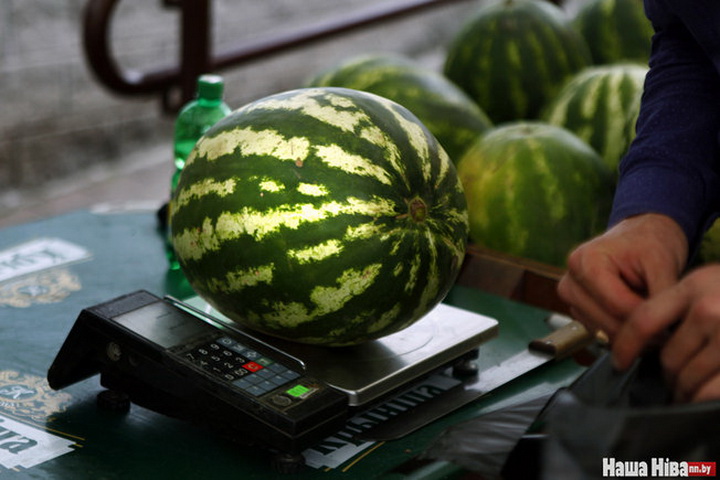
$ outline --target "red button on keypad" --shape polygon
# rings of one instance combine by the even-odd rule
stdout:
[[[251,372],[256,372],[264,368],[263,366],[255,362],[249,362],[245,364],[242,367]]]

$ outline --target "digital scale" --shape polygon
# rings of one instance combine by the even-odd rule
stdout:
[[[212,429],[233,438],[275,451],[278,461],[289,464],[302,463],[301,452],[340,430],[351,413],[378,403],[407,388],[423,377],[454,365],[461,367],[477,355],[478,346],[497,335],[497,320],[441,303],[423,318],[404,330],[380,339],[349,347],[320,347],[284,341],[246,330],[214,311],[198,296],[183,302],[171,297],[159,298],[143,289],[82,310],[48,372],[48,382],[52,389],[61,389],[97,374],[106,390],[98,396],[98,401],[121,397],[141,406]]]

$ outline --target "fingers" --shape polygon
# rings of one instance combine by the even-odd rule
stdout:
[[[603,235],[595,238],[574,250],[568,258],[568,271],[559,284],[558,295],[571,307],[576,319],[583,323],[589,328],[606,332],[611,340],[632,311],[647,298],[674,285],[682,268],[687,250],[682,230],[671,220],[660,215],[648,214],[624,220]]]
[[[614,339],[612,353],[615,367],[622,370],[628,368],[636,357],[649,345],[658,342],[661,335],[680,318],[685,314],[689,304],[689,295],[685,288],[674,287],[664,291],[637,307],[627,320],[618,331]]]
[[[610,338],[613,338],[621,323],[619,319],[608,313],[604,306],[597,302],[595,298],[584,289],[576,284],[571,279],[564,277],[557,288],[561,298],[571,306],[570,309],[571,316],[582,324],[591,331],[596,331],[601,330],[607,333]]]
[[[704,395],[708,395],[706,384],[711,383],[715,377],[720,376],[720,303],[715,296],[705,296],[695,302],[681,324],[664,347],[661,354],[662,362],[669,381],[673,386],[676,394],[676,400],[681,402],[695,399],[701,389],[706,389]]]
[[[690,401],[697,402],[707,401],[720,399],[720,374],[714,377],[708,381],[700,388],[697,391],[690,399]]]
[[[673,385],[673,390],[675,394],[675,400],[681,402],[692,401],[709,393],[706,385],[713,382],[716,377],[720,377],[720,353],[718,350],[718,345],[714,344],[703,349],[686,364],[681,369]],[[699,395],[702,389],[706,391]]]
[[[720,265],[700,268],[689,274],[674,286],[664,290],[639,306],[617,332],[613,346],[613,360],[619,369],[626,369],[646,346],[651,344],[659,338],[663,340],[661,359],[667,378],[678,402],[697,401],[720,398]],[[675,331],[670,332],[669,327],[676,325]]]
[[[588,253],[586,247],[581,247],[571,254],[568,260],[568,273],[561,278],[558,287],[558,293],[561,299],[571,306],[573,317],[592,330],[603,330],[612,338],[619,327],[623,319],[643,300],[624,279],[611,256],[592,252]]]

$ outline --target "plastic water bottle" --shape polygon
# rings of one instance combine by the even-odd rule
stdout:
[[[196,143],[212,126],[231,112],[231,108],[224,102],[224,82],[222,76],[206,74],[199,77],[197,83],[197,97],[182,107],[175,121],[173,142],[175,170],[171,180],[171,195],[177,187],[181,172],[185,165],[186,160]],[[167,256],[171,269],[179,269],[179,264],[175,255],[170,238],[170,221],[172,213],[168,207],[167,216]]]
[[[197,87],[197,97],[181,109],[176,120],[174,130],[174,146],[175,172],[172,179],[171,189],[173,192],[177,185],[181,171],[189,154],[199,139],[212,126],[231,112],[230,107],[223,101],[224,87],[224,82],[221,76],[215,75],[203,75],[198,78]]]

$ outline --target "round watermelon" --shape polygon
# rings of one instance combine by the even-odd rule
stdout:
[[[631,106],[626,120],[625,137],[626,141],[629,148],[636,136],[636,131],[637,123],[639,116],[641,106],[641,102],[638,102]]]
[[[465,197],[454,165],[432,135],[410,111],[396,103],[370,93],[340,88],[304,88],[262,98],[231,113],[203,135],[189,156],[172,201],[172,239],[182,270],[195,291],[218,311],[239,324],[273,336],[304,343],[338,346],[355,344],[393,333],[414,323],[442,300],[454,282],[464,257],[468,229]]]
[[[545,122],[565,128],[573,132],[597,151],[611,170],[616,172],[620,160],[627,150],[631,138],[628,137],[628,123],[637,110],[643,90],[644,81],[648,68],[637,64],[613,64],[586,68],[568,82],[546,107],[541,117]]]
[[[458,172],[466,192],[470,223],[470,240],[491,249],[561,267],[565,266],[566,257],[573,247],[601,231],[605,227],[612,197],[613,185],[610,172],[596,152],[578,137],[565,129],[540,122],[516,122],[499,126],[480,137],[458,163]]]
[[[697,264],[715,263],[720,261],[720,221],[715,220],[704,233],[701,239],[696,260]]]
[[[442,145],[453,161],[457,161],[467,148],[479,134],[489,129],[492,125],[488,117],[465,92],[441,74],[401,55],[379,53],[358,56],[346,60],[325,70],[308,81],[307,86],[313,87],[324,86],[344,87],[369,92],[385,97],[402,105],[414,113]]]
[[[580,6],[572,22],[573,26],[587,42],[594,64],[605,64],[632,61],[647,64],[650,53],[651,39],[654,32],[650,21],[645,15],[642,0],[586,0]]]
[[[509,121],[525,119],[537,119],[541,109],[557,92],[567,78],[590,64],[590,54],[584,40],[570,24],[565,12],[552,3],[541,0],[502,0],[482,5],[474,16],[470,18],[453,40],[448,49],[444,67],[445,75],[469,94],[496,124]]]

